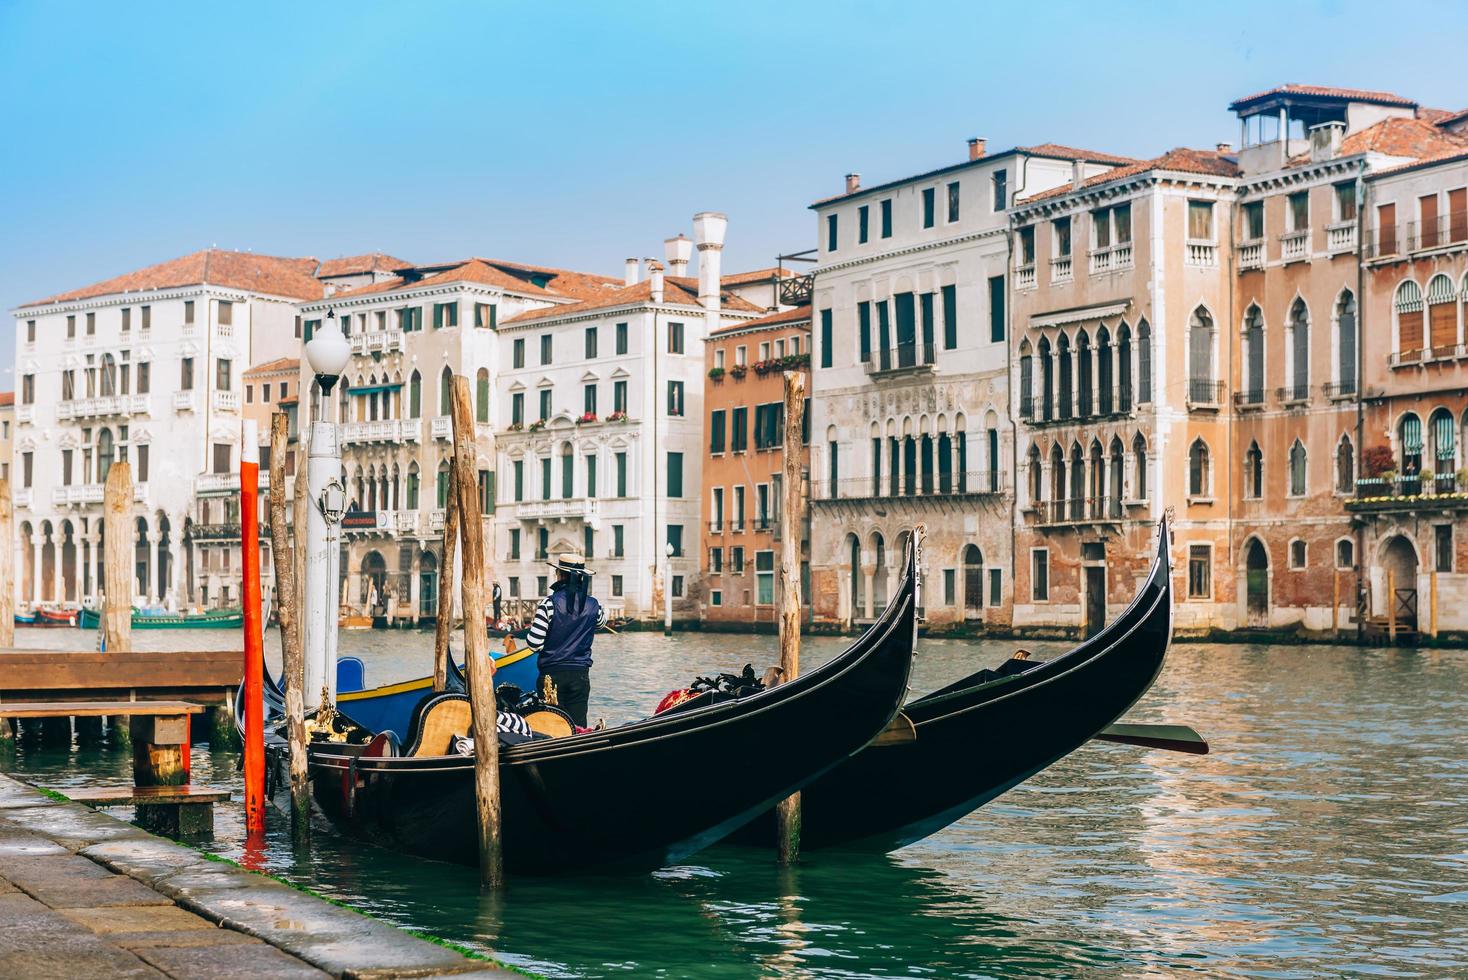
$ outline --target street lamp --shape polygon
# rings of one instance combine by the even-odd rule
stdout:
[[[671,636],[672,617],[671,604],[672,593],[671,588],[671,560],[675,553],[674,545],[670,541],[665,545],[664,596],[664,630],[665,636]]]
[[[327,708],[335,704],[337,635],[336,590],[340,562],[339,547],[340,522],[345,510],[345,490],[340,480],[341,464],[337,425],[330,420],[331,393],[346,368],[352,349],[338,326],[333,309],[328,311],[326,321],[305,346],[305,356],[322,394],[322,417],[311,420],[306,489],[310,502],[303,542],[306,549],[304,634],[305,660],[305,699],[320,691],[320,707]]]

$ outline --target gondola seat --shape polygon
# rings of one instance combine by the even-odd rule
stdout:
[[[410,734],[402,755],[406,757],[454,755],[454,740],[456,736],[466,736],[472,732],[472,714],[470,700],[467,695],[455,693],[443,693],[428,696],[415,708],[409,727]]]

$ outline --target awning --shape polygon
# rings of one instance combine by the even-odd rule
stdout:
[[[386,392],[399,390],[403,387],[403,383],[394,383],[390,384],[383,384],[358,387],[353,387],[349,389],[349,395],[369,394],[379,392]]]

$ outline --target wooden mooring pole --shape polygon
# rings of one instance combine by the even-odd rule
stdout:
[[[10,648],[14,646],[15,546],[14,540],[12,495],[8,479],[0,478],[0,648]],[[10,730],[8,721],[0,724],[0,739],[5,738]]]
[[[271,546],[276,585],[276,607],[283,654],[283,680],[285,694],[293,841],[305,844],[310,836],[310,800],[307,776],[306,736],[303,712],[304,659],[301,647],[297,593],[299,587],[286,519],[285,484],[285,462],[288,449],[288,418],[282,411],[271,416],[270,493],[270,520]],[[304,494],[304,484],[296,492]]]
[[[781,557],[781,597],[779,629],[781,655],[782,683],[794,680],[799,674],[801,589],[800,547],[804,520],[804,496],[802,492],[802,441],[805,381],[804,373],[786,371],[784,377],[783,486]],[[780,865],[789,865],[798,861],[801,835],[800,795],[795,793],[777,803],[777,858]]]
[[[481,883],[494,889],[503,886],[501,811],[498,762],[497,710],[493,685],[493,664],[489,654],[484,607],[486,560],[484,524],[479,512],[476,475],[478,451],[469,382],[465,376],[454,377],[452,415],[454,441],[453,476],[462,537],[462,601],[465,641],[465,657],[472,711],[475,752],[475,780]],[[492,436],[487,451],[489,460],[495,459]]]
[[[243,768],[247,836],[258,839],[264,836],[266,819],[263,699],[263,629],[261,575],[258,528],[259,513],[258,498],[259,454],[257,421],[247,418],[242,421],[240,467],[241,567],[241,594],[243,606],[244,661],[243,670],[244,723]]]
[[[1396,640],[1396,610],[1395,587],[1395,570],[1389,567],[1387,571],[1387,587],[1386,592],[1388,627],[1388,642],[1394,644]]]
[[[1429,573],[1429,635],[1435,639],[1438,635],[1438,573],[1435,563]]]
[[[459,525],[457,493],[457,466],[451,466],[448,475],[448,485],[444,509],[442,560],[439,569],[433,676],[433,689],[440,692],[447,690],[449,643],[452,628],[452,616],[454,573]],[[466,636],[468,621],[466,616]]]
[[[305,649],[304,645],[305,625],[305,564],[308,511],[310,499],[306,463],[308,452],[309,426],[301,430],[298,441],[296,473],[293,480],[292,520],[291,524],[293,537],[292,558],[295,587],[295,629],[297,648],[302,652],[301,673],[297,686],[302,693],[303,705],[305,696]]]
[[[112,462],[106,479],[104,491],[103,531],[105,540],[104,563],[104,600],[102,617],[103,649],[108,653],[130,652],[134,537],[130,519],[133,495],[130,466],[127,462]]]

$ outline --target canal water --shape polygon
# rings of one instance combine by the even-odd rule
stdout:
[[[501,897],[481,896],[472,868],[424,862],[317,833],[311,854],[293,855],[276,817],[264,853],[244,852],[238,803],[222,810],[213,849],[400,924],[484,951],[532,972],[555,977],[831,978],[1164,975],[1303,977],[1374,974],[1398,977],[1468,976],[1468,652],[1178,644],[1156,685],[1129,718],[1191,723],[1210,740],[1214,752],[1205,758],[1093,743],[956,825],[894,854],[817,853],[785,872],[761,852],[719,846],[652,875],[515,880]],[[665,692],[701,672],[770,663],[776,656],[773,637],[625,634],[598,640],[591,715],[615,723],[639,717]],[[0,756],[0,765],[58,789],[126,777],[128,759],[107,749],[20,749]],[[426,673],[432,641],[425,633],[343,633],[343,652],[362,656],[374,685]],[[921,643],[912,686],[920,694],[1007,656],[1015,644],[932,640]],[[196,780],[239,786],[234,753],[195,751]],[[138,642],[180,650],[230,644],[236,634],[134,633]],[[753,763],[734,747],[697,770],[668,775],[692,783]],[[22,630],[20,643],[64,648],[77,645],[74,631]],[[815,637],[806,643],[807,664],[833,655],[844,641]],[[1001,741],[968,747],[973,754],[1006,751]],[[1057,644],[1028,644],[1037,653],[1055,653]]]

